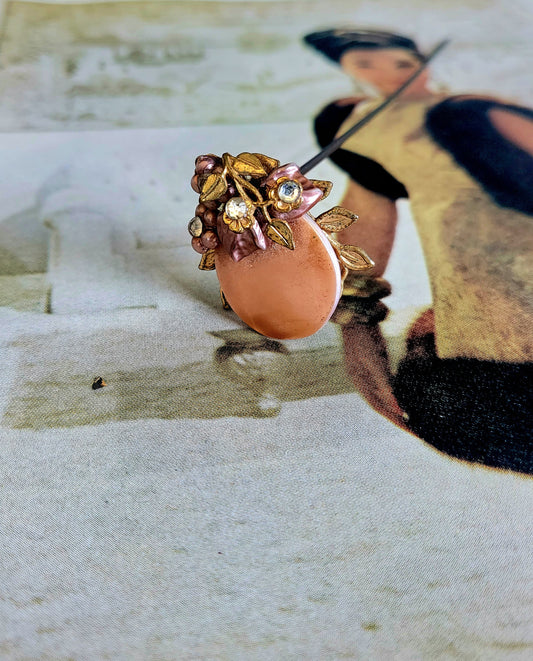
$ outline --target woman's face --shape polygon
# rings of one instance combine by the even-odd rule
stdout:
[[[347,51],[341,56],[340,63],[343,70],[357,80],[369,83],[383,94],[388,95],[394,92],[421,66],[420,60],[408,50],[391,48],[375,50],[354,49]],[[426,70],[416,79],[408,89],[409,93],[413,94],[425,91],[428,80],[428,71]]]

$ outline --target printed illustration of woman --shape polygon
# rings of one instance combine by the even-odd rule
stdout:
[[[432,91],[426,69],[396,101],[351,138],[330,158],[351,177],[342,204],[359,215],[359,221],[339,234],[340,242],[364,246],[375,262],[373,285],[347,282],[340,309],[376,309],[375,301],[389,292],[382,277],[394,243],[397,199],[408,196],[426,262],[432,292],[433,306],[414,323],[408,335],[407,352],[394,376],[391,372],[379,322],[384,315],[340,314],[348,370],[360,392],[376,410],[437,448],[457,458],[518,471],[533,472],[532,396],[533,374],[533,290],[531,217],[533,213],[533,111],[492,98],[466,95],[446,96]],[[355,123],[401,85],[426,59],[411,39],[385,31],[328,30],[307,35],[304,40],[360,82],[370,84],[381,96],[376,99],[343,99],[330,104],[315,118],[315,131],[322,147]]]

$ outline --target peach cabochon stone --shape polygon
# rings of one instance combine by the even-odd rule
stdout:
[[[236,263],[220,246],[215,253],[216,270],[222,290],[234,312],[251,328],[268,337],[278,339],[295,339],[309,336],[319,330],[329,319],[337,306],[341,291],[341,274],[337,258],[326,236],[310,216],[306,214],[290,224],[293,231],[295,247],[292,251],[277,244],[270,244],[266,251],[258,250]]]

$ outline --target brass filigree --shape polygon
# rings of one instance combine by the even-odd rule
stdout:
[[[340,258],[342,263],[350,270],[354,271],[365,270],[373,267],[374,263],[366,253],[364,250],[352,245],[343,245],[340,249]]]
[[[255,178],[267,176],[270,171],[268,164],[266,166],[261,154],[249,153],[245,152],[240,154],[235,158],[226,153],[222,158],[226,157],[226,162],[228,165],[231,163],[229,170],[233,169],[234,173],[238,173],[239,175],[248,176]]]
[[[297,208],[301,204],[303,192],[302,184],[294,180],[300,189],[300,195],[292,202],[287,202],[279,198],[278,189],[287,181],[293,181],[288,177],[281,178],[265,188],[264,182],[270,173],[278,168],[280,164],[278,160],[259,153],[244,152],[235,157],[228,153],[222,155],[223,168],[221,172],[211,173],[200,180],[200,203],[216,201],[226,194],[231,182],[239,195],[226,201],[223,213],[223,221],[233,233],[240,234],[251,227],[257,219],[257,211],[266,225],[264,232],[273,241],[289,249],[294,250],[294,240],[291,227],[284,219],[275,217],[278,212],[285,213]],[[312,180],[312,186],[319,189],[325,197],[332,188],[331,182],[319,180]],[[239,204],[246,204],[246,211],[237,209]]]
[[[231,310],[231,307],[227,300],[225,295],[222,289],[220,289],[220,298],[222,303],[223,309],[227,310]]]
[[[202,184],[201,190],[200,201],[202,203],[208,201],[213,201],[224,195],[227,189],[227,184],[224,174],[212,173],[207,176]]]
[[[216,250],[212,249],[203,254],[199,263],[198,268],[206,271],[215,270],[215,251]]]
[[[267,236],[273,241],[291,250],[294,250],[294,240],[292,231],[288,223],[282,220],[274,220],[267,226],[266,231]]]
[[[323,195],[322,200],[326,198],[330,193],[333,187],[333,183],[329,181],[325,180],[314,180],[310,180],[314,187],[321,189]]]
[[[317,224],[326,232],[338,232],[348,227],[358,219],[358,216],[347,209],[337,206],[319,215],[316,219]]]
[[[198,171],[197,177],[201,203],[216,203],[224,225],[233,233],[239,235],[247,230],[262,233],[273,242],[291,250],[295,248],[293,232],[289,222],[305,213],[320,199],[327,197],[332,189],[332,183],[324,180],[310,180],[303,176],[296,165],[292,164],[281,167],[278,160],[259,153],[243,152],[235,156],[225,152],[220,159],[212,154],[201,158],[210,162],[214,171]],[[317,216],[315,222],[325,233],[334,250],[339,262],[342,281],[349,271],[361,271],[371,268],[374,264],[365,251],[355,246],[340,244],[332,235],[345,229],[357,220],[357,215],[342,207],[337,206]],[[210,249],[202,255],[199,266],[201,270],[215,270],[215,249]],[[197,223],[190,230],[193,237],[198,237]],[[228,303],[221,292],[224,307]],[[199,238],[203,237],[203,228]]]

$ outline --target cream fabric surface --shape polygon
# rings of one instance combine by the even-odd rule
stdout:
[[[435,0],[431,3],[361,0],[265,2],[126,2],[47,7],[45,3],[10,6],[2,51],[0,121],[3,131],[0,146],[0,658],[7,661],[333,661],[348,659],[529,661],[533,647],[532,584],[533,489],[530,478],[453,461],[389,423],[365,404],[345,375],[339,330],[330,323],[314,337],[286,345],[287,354],[260,345],[220,303],[216,275],[199,271],[186,228],[197,201],[188,184],[197,153],[255,150],[302,164],[315,150],[310,125],[312,114],[331,97],[350,93],[350,82],[301,47],[301,34],[333,20],[408,27],[429,46],[446,34],[457,36],[457,45],[438,64],[445,80],[482,90],[494,84],[531,95],[530,68],[514,46],[529,44],[530,24],[523,16],[530,3]],[[407,205],[403,202],[397,241],[387,276],[396,284],[389,303],[394,312],[384,328],[395,357],[400,353],[405,327],[429,297],[423,263]],[[339,202],[346,178],[328,163],[313,173],[336,184],[322,211]],[[246,350],[224,366],[214,360],[220,347],[240,343]],[[90,389],[97,374],[109,383],[104,389]],[[168,61],[153,65],[164,42]],[[206,51],[204,60],[186,59]]]

